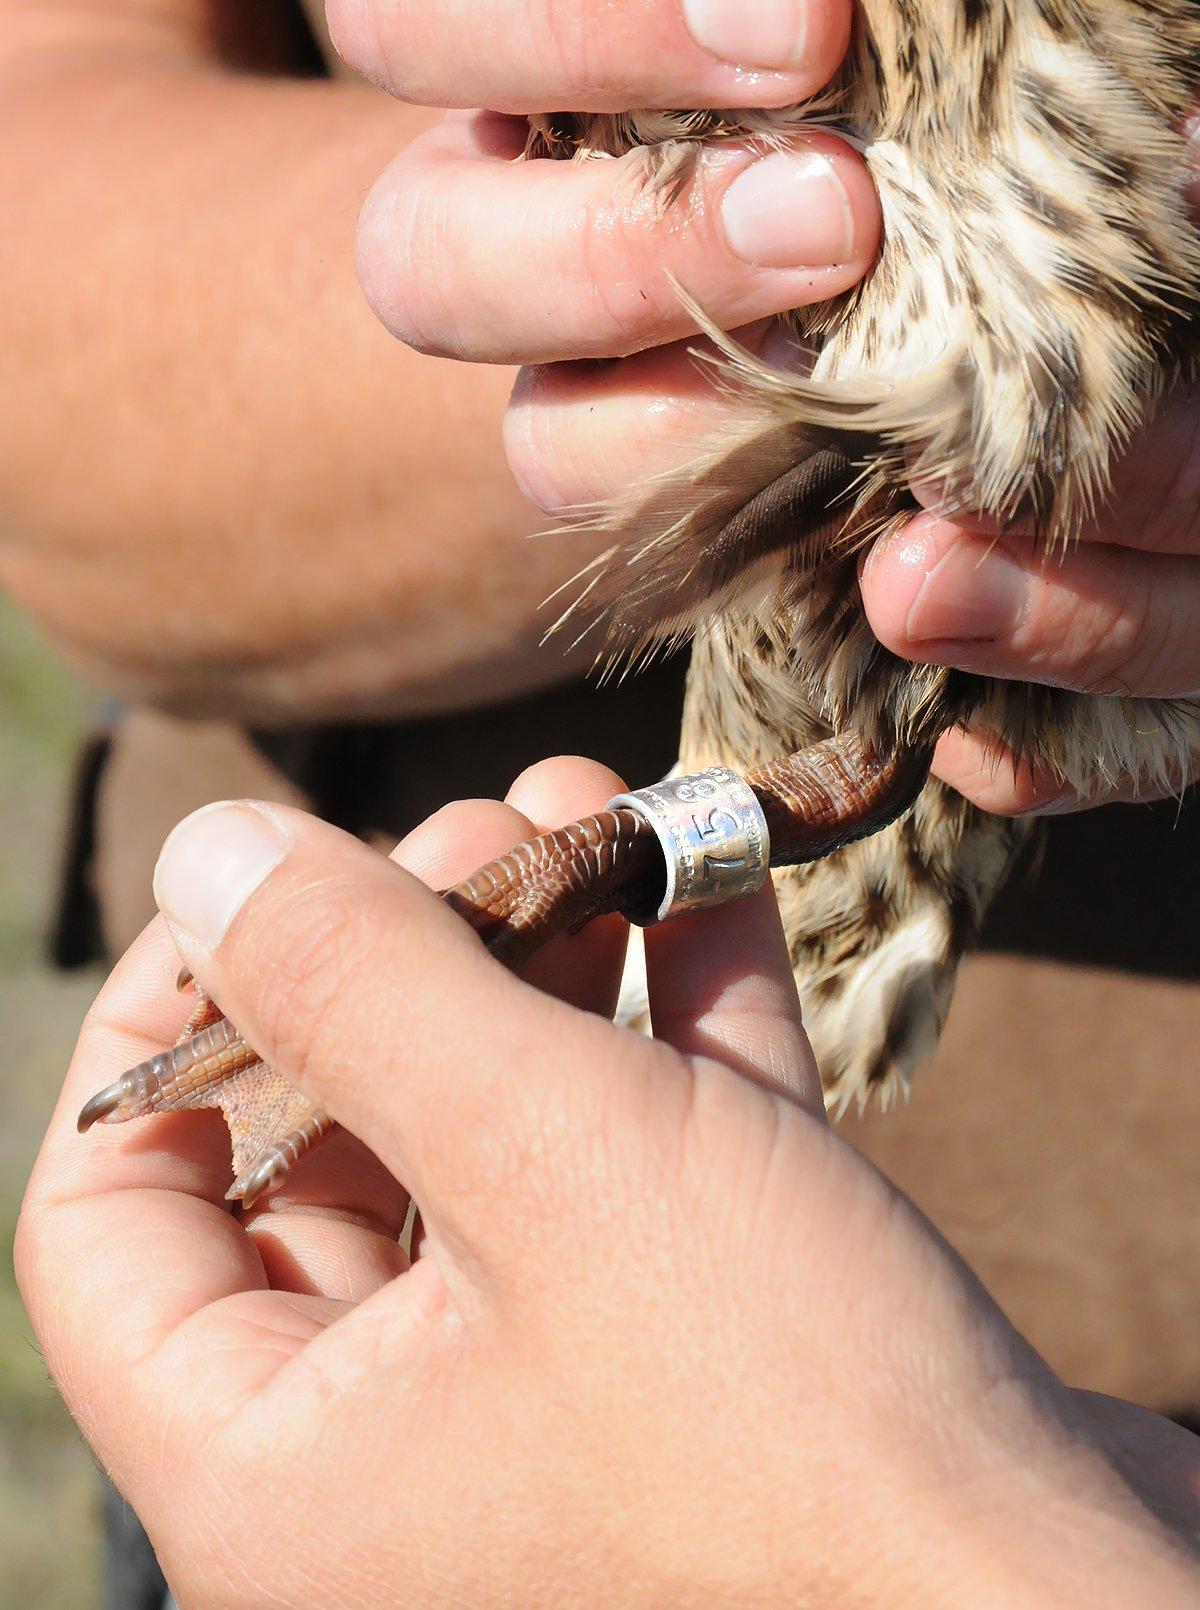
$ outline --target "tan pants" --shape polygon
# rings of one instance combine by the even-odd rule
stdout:
[[[1200,984],[1011,954],[983,954],[968,960],[937,1064],[919,1077],[907,1108],[844,1121],[842,1131],[913,1197],[973,1268],[1019,1327],[1069,1382],[1128,1397],[1170,1412],[1200,1408],[1200,1054]],[[223,726],[186,726],[139,713],[121,728],[100,796],[96,866],[108,944],[118,954],[152,914],[149,874],[165,833],[185,812],[213,798],[247,795],[304,802],[299,790],[268,765],[245,737]],[[1080,920],[1098,924],[1114,907],[1115,893]],[[1114,872],[1111,865],[1080,869],[1088,887]],[[1194,878],[1194,835],[1180,846]],[[1138,933],[1121,938],[1136,951]]]
[[[1016,1324],[1069,1383],[1133,1399],[1170,1413],[1200,1406],[1200,1083],[1196,1049],[1200,1012],[1200,986],[1006,956],[980,955],[967,962],[936,1065],[921,1075],[905,1110],[843,1124],[843,1132],[909,1193],[974,1269]]]

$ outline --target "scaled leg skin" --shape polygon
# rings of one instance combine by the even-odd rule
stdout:
[[[332,1119],[306,1099],[248,1045],[232,1023],[198,990],[198,1001],[178,1044],[132,1069],[85,1104],[78,1121],[81,1132],[96,1122],[121,1122],[159,1112],[206,1108],[220,1108],[232,1133],[234,1182],[227,1196],[247,1206],[280,1185],[297,1161],[337,1127]],[[556,934],[576,931],[599,914],[657,909],[665,875],[661,849],[651,827],[635,811],[608,810],[523,844],[442,896],[474,928],[490,952],[507,965],[518,968]],[[882,751],[858,738],[834,738],[746,776],[769,821],[774,867],[819,859],[845,844],[879,831],[910,807],[928,775],[930,756],[926,751]],[[194,982],[183,973],[180,988]]]
[[[185,970],[177,980],[180,990],[195,987],[196,1003],[174,1046],[134,1068],[92,1098],[81,1111],[77,1127],[84,1133],[94,1122],[121,1122],[159,1112],[213,1108],[221,1110],[231,1133],[234,1182],[226,1197],[247,1206],[279,1185],[295,1162],[335,1128],[334,1122],[258,1056]]]

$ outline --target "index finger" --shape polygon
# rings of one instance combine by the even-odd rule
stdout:
[[[646,936],[647,983],[655,1034],[686,1055],[712,1058],[772,1090],[786,1094],[822,1123],[826,1120],[823,1090],[813,1051],[803,1026],[799,996],[774,891],[769,883],[752,897],[651,929]]]
[[[327,16],[335,45],[350,66],[405,101],[440,106],[485,105],[504,112],[620,111],[630,107],[785,106],[812,94],[832,77],[849,42],[851,12],[848,0],[629,0],[617,5],[596,6],[592,0],[553,0],[536,6],[498,0],[327,0]]]

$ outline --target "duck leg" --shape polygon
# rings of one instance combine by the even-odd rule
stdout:
[[[663,851],[650,824],[632,808],[609,809],[518,846],[442,896],[476,931],[490,952],[509,967],[519,967],[556,934],[577,931],[602,913],[642,913],[657,909],[666,878]],[[297,1160],[334,1129],[334,1121],[308,1101],[249,1046],[231,1022],[202,995],[179,1043],[132,1069],[85,1104],[77,1123],[81,1133],[97,1122],[121,1122],[159,1112],[215,1107],[223,1112],[232,1134],[235,1181],[227,1196],[248,1205],[280,1184]],[[889,825],[911,805],[928,777],[929,750],[883,749],[856,737],[830,738],[786,759],[752,771],[745,778],[760,805],[770,833],[772,867],[814,861]]]

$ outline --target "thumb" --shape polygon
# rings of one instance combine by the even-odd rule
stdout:
[[[613,1104],[624,1084],[644,1090],[625,1110],[645,1109],[644,1086],[662,1089],[662,1067],[672,1054],[533,989],[491,959],[470,929],[421,883],[350,836],[292,809],[239,802],[207,807],[181,823],[165,844],[155,878],[156,895],[186,962],[262,1057],[367,1143],[418,1199],[431,1239],[474,1264],[508,1266],[527,1253],[531,1222],[514,1234],[516,1216],[534,1217],[543,1240],[548,1220],[578,1248],[578,1212],[606,1189],[590,1173],[614,1148],[594,1144],[611,1129]],[[627,1161],[642,1128],[631,1120]],[[554,1213],[544,1213],[547,1192],[554,1196]]]

